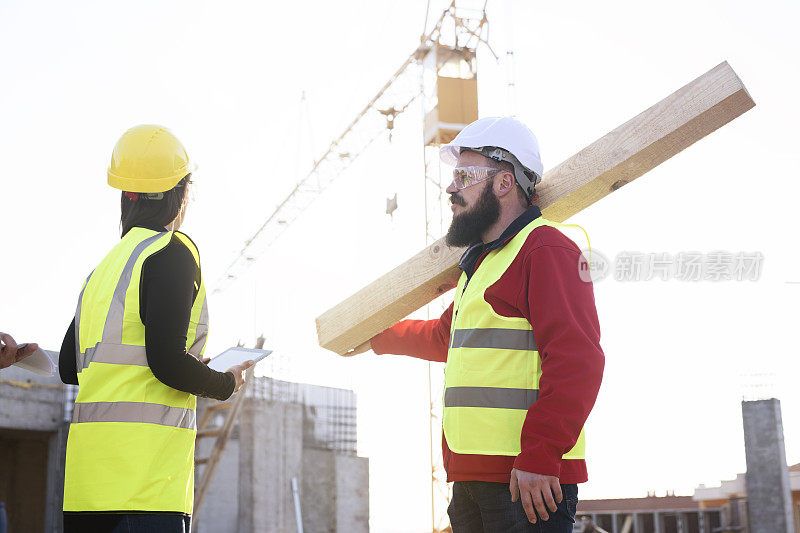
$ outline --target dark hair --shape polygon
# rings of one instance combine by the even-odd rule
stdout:
[[[145,193],[140,193],[137,200],[131,200],[124,191],[121,196],[121,227],[123,236],[134,226],[164,227],[170,224],[179,214],[185,206],[187,197],[187,187],[191,173],[185,176],[175,187],[163,193],[163,199],[149,199]]]
[[[527,207],[531,204],[528,199],[524,189],[523,188],[516,179],[516,175],[514,165],[507,161],[499,161],[489,157],[484,156],[489,167],[509,172],[514,176],[514,180],[517,196],[521,204]],[[465,149],[462,149],[462,154],[463,152]],[[478,152],[481,156],[480,152]]]

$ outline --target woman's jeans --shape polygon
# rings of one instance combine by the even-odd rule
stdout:
[[[88,514],[64,513],[64,533],[190,533],[191,517],[183,515],[167,513],[155,514],[134,513],[128,514],[106,514],[94,513]]]

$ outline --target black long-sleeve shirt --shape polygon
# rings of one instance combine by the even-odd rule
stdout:
[[[236,380],[231,372],[216,372],[186,352],[187,334],[191,311],[196,296],[195,277],[197,266],[193,255],[183,242],[174,237],[165,248],[147,258],[142,267],[140,290],[140,317],[145,327],[145,347],[148,364],[155,377],[167,386],[196,395],[224,400],[232,395]],[[59,372],[63,383],[78,384],[76,362],[75,324],[74,317],[64,337],[59,358]],[[156,231],[165,231],[164,228],[147,228]]]

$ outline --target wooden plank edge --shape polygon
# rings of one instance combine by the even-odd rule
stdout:
[[[355,331],[364,330],[381,332],[396,323],[396,316],[407,316],[424,305],[416,302],[428,302],[452,289],[457,282],[460,271],[457,267],[458,260],[463,252],[464,248],[450,248],[440,239],[424,249],[409,260],[377,279],[346,299],[322,314],[316,320],[317,332],[320,346],[341,354],[369,339],[371,336],[357,342],[358,337],[353,337]],[[384,295],[397,292],[396,280],[407,268],[409,262],[429,263],[426,269],[433,272],[440,271],[431,277],[425,277],[405,290],[389,304],[375,312],[370,312],[364,302],[371,294]],[[340,324],[346,321],[352,325],[344,331],[339,331],[334,335],[329,335],[331,324]],[[449,265],[444,268],[435,266],[442,264]]]
[[[561,222],[629,183],[751,109],[755,104],[739,77],[727,62],[724,61],[595,141],[582,150],[545,173],[539,189],[543,215],[552,220]],[[681,112],[687,98],[692,102],[710,93],[719,93],[720,98],[714,104],[691,117],[674,129],[663,135],[656,137],[648,144],[614,162],[600,174],[572,189],[563,177],[578,163],[582,167],[602,167],[604,162],[599,160],[602,146],[609,138],[613,139],[648,119],[652,121]]]

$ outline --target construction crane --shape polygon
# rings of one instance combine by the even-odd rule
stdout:
[[[429,59],[432,50],[439,49],[443,59],[447,48],[454,56],[465,50],[473,51],[479,41],[488,45],[488,26],[484,11],[465,10],[456,7],[456,1],[452,0],[448,8],[444,10],[432,29],[421,37],[420,45],[412,52],[372,99],[329,146],[323,155],[315,161],[311,169],[244,244],[231,263],[214,285],[214,293],[221,293],[261,257],[266,250],[326,189],[339,176],[378,139],[391,133],[396,119],[424,94],[424,72],[438,65]],[[441,66],[452,67],[454,63],[450,61]],[[430,103],[436,108],[436,101]]]
[[[455,3],[451,4],[453,23],[451,38],[447,40],[441,38],[430,44],[423,58],[422,102],[425,217],[425,244],[429,245],[441,237],[445,230],[445,190],[451,179],[449,175],[443,175],[439,155],[440,146],[449,142],[468,124],[478,118],[477,77],[477,44],[484,43],[488,48],[488,25],[485,9],[471,18],[455,11]],[[429,398],[429,435],[431,475],[431,526],[434,533],[450,531],[447,510],[450,494],[440,450],[443,374],[443,364],[428,362],[427,371]],[[428,304],[426,311],[428,319],[440,316],[446,305],[440,300],[438,304]]]
[[[379,138],[392,133],[395,120],[420,99],[422,112],[425,207],[425,240],[427,245],[440,238],[444,232],[446,198],[443,192],[450,180],[442,174],[439,157],[439,146],[450,141],[469,123],[478,119],[477,77],[477,46],[483,45],[498,59],[488,42],[488,24],[485,2],[481,10],[459,8],[453,0],[434,23],[432,30],[427,30],[428,13],[419,46],[413,51],[377,93],[312,166],[310,171],[278,206],[245,244],[215,286],[214,293],[221,292],[241,276],[316,198]],[[440,363],[429,363],[427,375],[430,407],[431,525],[433,533],[450,531],[446,509],[450,496],[440,452],[441,405],[443,368]],[[387,214],[391,214],[396,208],[396,197],[387,201]],[[429,317],[442,311],[441,306],[432,305],[427,308]]]

